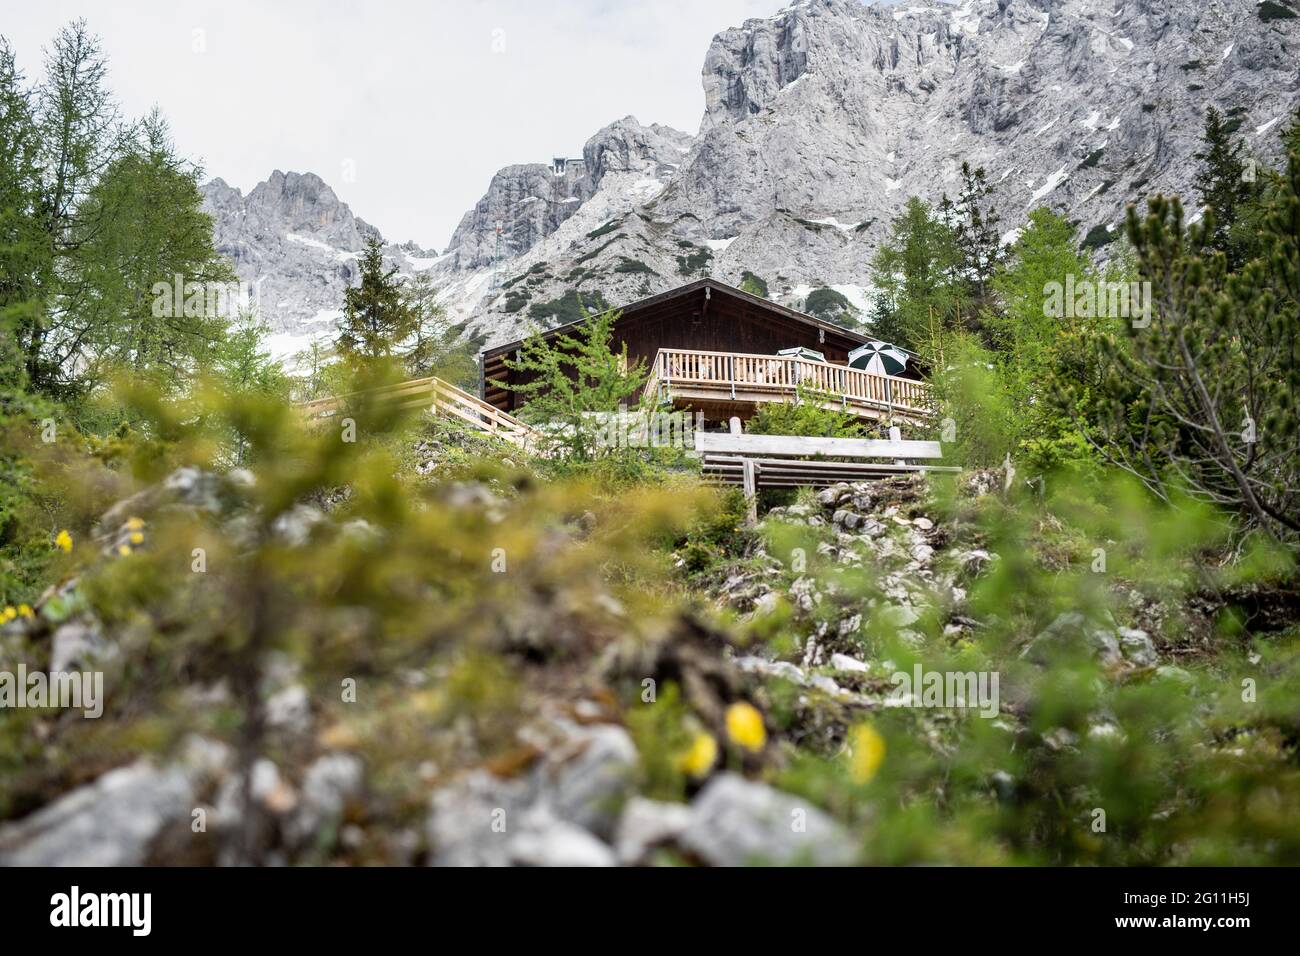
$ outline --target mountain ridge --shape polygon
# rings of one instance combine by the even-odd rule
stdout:
[[[432,268],[452,317],[492,344],[571,318],[575,296],[620,305],[708,274],[738,286],[747,274],[763,280],[773,299],[799,308],[814,289],[835,288],[861,313],[870,302],[869,264],[897,211],[911,194],[933,202],[955,190],[961,160],[986,168],[1010,242],[1031,209],[1043,204],[1069,217],[1094,247],[1115,238],[1127,202],[1148,192],[1176,193],[1189,201],[1205,106],[1216,104],[1261,161],[1279,155],[1278,134],[1300,101],[1300,81],[1294,68],[1300,46],[1300,20],[1267,20],[1252,6],[1223,2],[1120,0],[970,0],[956,6],[924,0],[891,7],[848,0],[801,0],[766,18],[753,18],[714,36],[701,70],[705,109],[697,136],[624,117],[592,135],[579,162],[518,164],[501,168],[438,255],[408,243],[387,249],[403,272]],[[252,240],[225,192],[204,186],[218,220],[219,248],[235,250],[236,269],[268,272],[290,317],[269,316],[278,332],[327,327],[325,296],[342,297],[348,255],[367,228],[323,182],[260,183],[243,203],[261,232]],[[332,250],[310,249],[303,235]],[[283,223],[267,221],[279,209]]]

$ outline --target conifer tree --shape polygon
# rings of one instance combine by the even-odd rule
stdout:
[[[41,170],[39,158],[40,141],[32,92],[26,88],[10,45],[0,37],[0,395],[12,395],[26,386],[28,368],[23,344],[31,341],[41,322],[43,307],[42,291],[47,287],[51,265],[50,251],[41,226]]]
[[[85,201],[101,176],[117,156],[125,134],[119,111],[107,85],[108,65],[99,38],[92,34],[84,20],[75,20],[57,34],[46,55],[45,76],[34,97],[40,137],[39,159],[42,168],[41,225],[53,262],[44,296],[46,309],[41,321],[28,329],[28,338],[22,343],[32,387],[54,394],[66,390],[69,384],[69,355],[51,353],[51,343],[68,343],[77,333],[65,331],[65,322],[74,317],[80,302],[94,295],[94,289],[68,279],[85,238],[98,230],[99,222]]]
[[[1214,209],[1208,208],[1202,221],[1186,228],[1179,200],[1153,196],[1144,220],[1130,207],[1127,226],[1142,277],[1150,282],[1155,298],[1149,320],[1126,324],[1123,342],[1109,335],[1101,339],[1110,370],[1104,393],[1106,417],[1097,447],[1107,458],[1141,478],[1152,491],[1167,499],[1183,489],[1206,501],[1238,510],[1248,522],[1286,540],[1300,537],[1300,152],[1291,152],[1279,192],[1271,196],[1261,221],[1260,254],[1235,273],[1229,270],[1227,258],[1214,252],[1211,240],[1218,226]]]
[[[347,290],[337,343],[338,350],[343,357],[352,361],[373,362],[397,356],[417,331],[419,318],[403,295],[397,267],[384,268],[382,243],[378,236],[371,234],[366,240],[365,248],[359,260],[360,282]]]
[[[1206,112],[1203,149],[1196,157],[1203,162],[1194,182],[1203,206],[1213,211],[1214,227],[1206,236],[1207,246],[1228,255],[1230,268],[1240,266],[1250,254],[1243,246],[1243,238],[1239,233],[1234,236],[1238,222],[1253,193],[1253,183],[1259,177],[1252,162],[1243,156],[1244,144],[1240,141],[1233,141],[1220,113],[1211,105]]]
[[[209,364],[229,322],[240,308],[235,272],[213,246],[212,217],[202,210],[201,170],[177,156],[165,118],[156,110],[145,118],[78,207],[78,246],[66,272],[72,279],[63,292],[58,337],[47,342],[47,353],[63,368],[81,368],[82,386],[99,384],[116,368],[152,378],[166,391],[182,387],[199,368]]]
[[[988,201],[992,188],[982,167],[973,168],[964,160],[961,166],[961,187],[955,202],[944,193],[939,208],[942,219],[952,230],[954,242],[960,258],[959,275],[970,284],[973,295],[979,305],[989,304],[990,283],[1002,258],[998,228],[1000,217]],[[967,317],[975,317],[972,311]]]
[[[243,400],[252,397],[288,401],[289,381],[279,361],[273,357],[267,345],[269,329],[252,310],[243,310],[229,323],[220,342],[216,347],[213,369],[225,401]],[[234,464],[245,465],[249,449],[249,438],[236,428],[230,428],[231,458]]]
[[[418,272],[402,286],[402,301],[412,314],[413,332],[402,356],[408,374],[415,378],[434,375],[458,385],[469,385],[477,376],[476,358],[471,346],[460,337],[460,330],[451,324],[439,299],[440,293],[430,272]]]
[[[612,349],[613,328],[622,312],[586,313],[575,333],[562,332],[548,340],[539,332],[529,337],[520,348],[517,359],[507,361],[508,368],[521,373],[519,383],[503,385],[525,397],[524,418],[542,426],[541,432],[563,447],[573,460],[586,461],[598,454],[597,425],[588,413],[616,411],[638,391],[648,377],[644,359],[630,365],[625,344],[619,353]]]
[[[913,196],[891,224],[890,234],[881,246],[872,264],[872,282],[878,291],[872,335],[917,351],[929,350],[939,332],[954,323],[960,313],[971,311],[967,285],[959,279],[960,256],[952,229],[921,199]]]

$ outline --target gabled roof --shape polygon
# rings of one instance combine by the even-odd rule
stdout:
[[[780,317],[802,323],[861,344],[876,340],[861,333],[770,301],[710,277],[707,277],[620,307],[615,307],[605,311],[621,311],[625,317],[630,317],[642,310],[663,304],[695,293],[701,290],[708,290],[708,294],[718,293],[764,309]],[[543,338],[549,340],[558,335],[570,333],[579,327],[584,320],[577,320],[544,332]],[[484,351],[483,356],[516,350],[524,340],[516,340]]]

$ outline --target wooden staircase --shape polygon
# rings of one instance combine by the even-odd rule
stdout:
[[[495,435],[523,448],[531,447],[535,436],[534,430],[521,420],[483,401],[476,396],[435,376],[430,376],[356,393],[319,399],[297,405],[303,415],[310,420],[332,417],[347,406],[349,400],[365,394],[368,401],[404,409],[427,408],[434,412],[456,418],[485,433]]]

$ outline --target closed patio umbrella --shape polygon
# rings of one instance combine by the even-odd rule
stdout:
[[[825,356],[822,352],[805,347],[796,347],[786,349],[778,350],[778,355],[785,356],[792,356],[805,359],[826,362]]]

